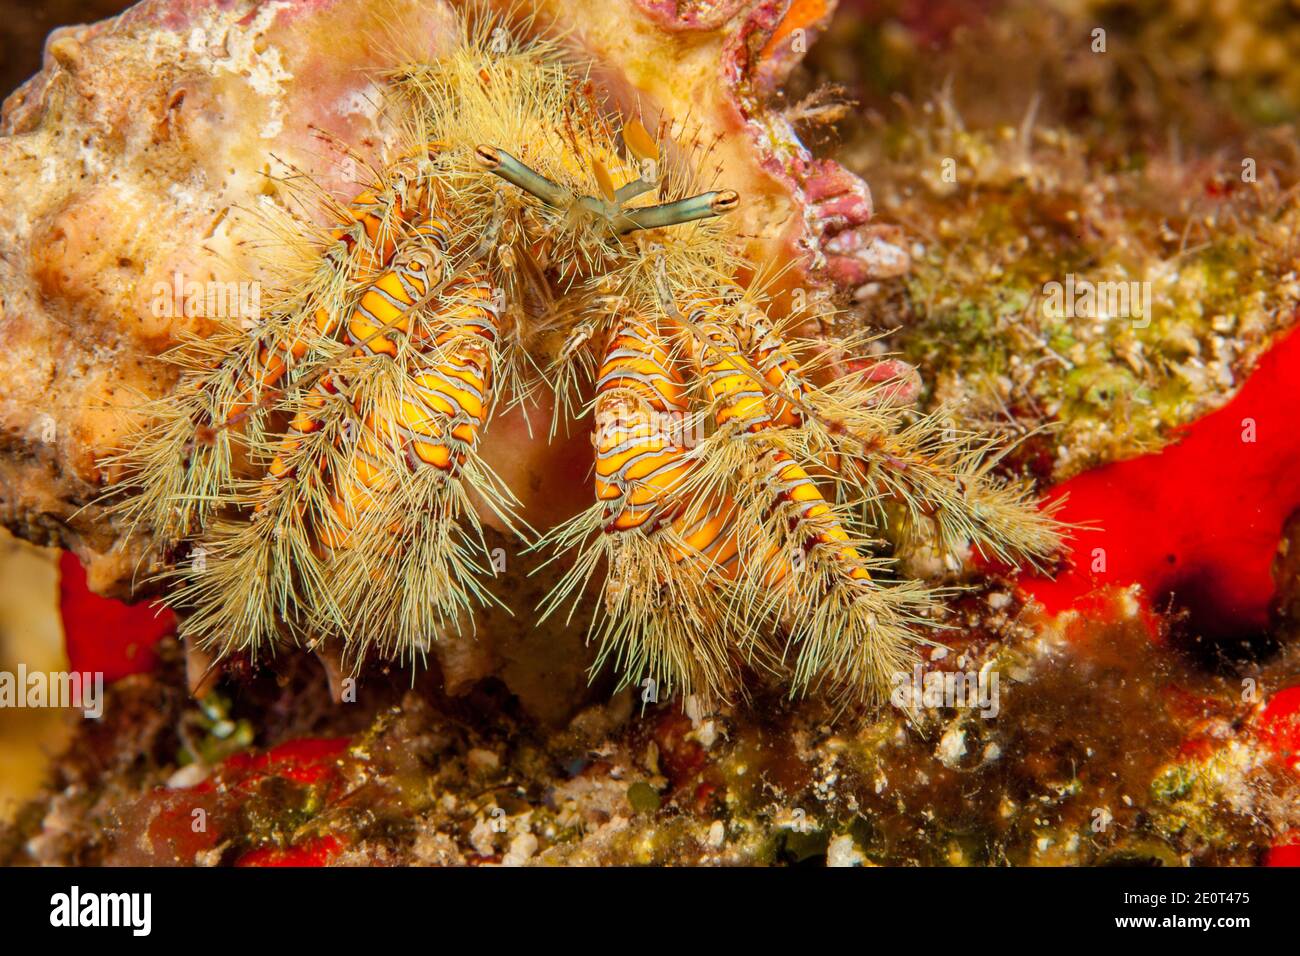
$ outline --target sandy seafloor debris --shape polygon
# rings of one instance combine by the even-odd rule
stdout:
[[[429,677],[408,690],[404,674],[367,682],[354,704],[331,705],[320,672],[307,664],[242,682],[199,708],[184,693],[176,647],[160,673],[127,678],[114,686],[103,723],[86,726],[57,766],[55,786],[24,810],[2,844],[9,861],[153,864],[307,862],[410,864],[628,863],[1049,864],[1147,863],[1256,864],[1285,828],[1299,822],[1294,760],[1278,754],[1262,707],[1242,702],[1239,679],[1207,676],[1150,640],[1147,621],[1123,595],[1106,611],[1107,621],[1048,626],[995,590],[971,596],[960,613],[969,628],[934,665],[938,670],[996,668],[1003,676],[994,720],[971,710],[931,709],[916,723],[895,712],[859,728],[833,724],[817,706],[788,707],[776,699],[705,715],[670,704],[640,710],[628,693],[581,711],[564,727],[546,730],[520,714],[499,686],[447,701]],[[1295,678],[1293,649],[1253,673],[1263,689]],[[260,745],[288,741],[268,750],[242,751],[254,728]],[[195,810],[206,813],[206,831],[192,831]]]

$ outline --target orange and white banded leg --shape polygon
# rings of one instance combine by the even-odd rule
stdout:
[[[687,445],[689,401],[670,341],[652,320],[638,316],[620,317],[611,334],[598,372],[594,405],[597,503],[552,537],[560,544],[578,548],[577,560],[547,601],[547,614],[570,595],[576,596],[603,562],[606,572],[592,634],[600,645],[596,667],[612,661],[623,685],[651,686],[664,697],[677,693],[724,697],[737,686],[734,629],[728,601],[719,591],[727,576],[719,570],[730,563],[717,521],[708,514],[708,506],[681,494],[692,463]]]
[[[493,601],[485,580],[494,574],[470,491],[509,525],[513,500],[477,456],[478,443],[492,406],[492,391],[498,360],[499,317],[487,277],[473,265],[447,279],[445,263],[425,252],[399,253],[393,268],[367,292],[346,324],[346,335],[360,357],[396,366],[393,376],[378,376],[373,387],[357,390],[352,399],[364,425],[345,474],[339,476],[334,525],[325,542],[334,554],[331,589],[346,621],[352,622],[349,653],[361,654],[374,646],[389,657],[420,655],[441,632],[473,625],[469,613],[474,605]]]
[[[777,332],[760,316],[729,313],[729,305],[701,298],[680,312],[678,321],[718,429],[700,451],[701,485],[717,496],[728,493],[737,504],[733,523],[738,541],[739,594],[748,615],[751,650],[785,659],[781,646],[765,640],[773,625],[788,632],[786,647],[794,649],[793,677],[796,691],[823,682],[833,685],[848,699],[872,699],[885,684],[895,664],[901,666],[916,639],[911,630],[926,602],[922,589],[884,587],[871,578],[871,560],[848,531],[807,470],[787,449],[788,431],[801,428],[808,389],[796,358]]]

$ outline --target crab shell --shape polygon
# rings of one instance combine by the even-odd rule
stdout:
[[[158,290],[174,283],[257,275],[258,261],[241,211],[275,188],[267,175],[277,161],[299,168],[344,200],[356,193],[357,168],[340,144],[377,159],[391,135],[378,108],[378,74],[398,59],[396,38],[418,37],[432,54],[453,38],[453,10],[441,0],[279,0],[261,3],[214,0],[147,0],[111,21],[57,31],[48,39],[42,71],[5,101],[0,128],[0,428],[0,521],[23,537],[72,549],[88,567],[90,587],[101,593],[128,595],[145,544],[114,524],[95,501],[111,476],[104,462],[134,423],[129,409],[171,387],[174,373],[155,358],[186,332],[206,333],[212,326],[202,317],[157,315]],[[822,0],[669,4],[650,0],[541,0],[536,22],[562,33],[594,62],[593,78],[620,108],[691,121],[705,140],[716,138],[721,180],[742,194],[737,224],[755,261],[789,265],[787,287],[850,289],[898,265],[898,257],[872,225],[867,185],[834,163],[813,158],[772,103],[780,85],[832,11]],[[483,439],[484,457],[524,501],[524,517],[535,527],[548,527],[589,504],[591,448],[583,427],[548,445],[549,408],[540,408],[531,427],[518,412],[499,416]],[[480,639],[474,650],[444,649],[443,670],[470,678],[507,669],[520,656]]]

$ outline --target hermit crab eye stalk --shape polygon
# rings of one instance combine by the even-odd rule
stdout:
[[[722,215],[735,209],[739,203],[739,195],[733,190],[707,192],[677,201],[624,212],[614,221],[620,234],[640,229],[650,229],[675,225],[706,218]]]
[[[539,174],[507,152],[487,145],[479,145],[475,151],[476,159],[483,167],[552,207],[559,208],[566,204],[566,192],[555,183]]]
[[[739,205],[739,194],[732,190],[710,191],[672,202],[633,209],[623,209],[623,203],[653,188],[653,184],[637,179],[616,190],[604,189],[608,199],[582,195],[573,201],[562,188],[507,152],[489,145],[479,145],[475,151],[476,159],[484,168],[535,197],[552,208],[563,209],[573,203],[606,220],[616,234],[622,235],[639,230],[662,228],[726,214]],[[603,185],[607,184],[608,174],[600,164],[592,163],[598,179]]]

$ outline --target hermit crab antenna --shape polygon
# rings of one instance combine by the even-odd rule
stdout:
[[[733,190],[711,191],[668,203],[628,210],[621,207],[622,201],[644,192],[639,186],[643,184],[638,180],[615,191],[613,202],[589,196],[576,197],[577,204],[608,221],[613,231],[621,235],[638,230],[666,227],[724,214],[738,207],[740,196]],[[478,145],[474,155],[481,166],[535,197],[552,208],[562,209],[575,201],[562,188],[504,150],[488,145]]]

